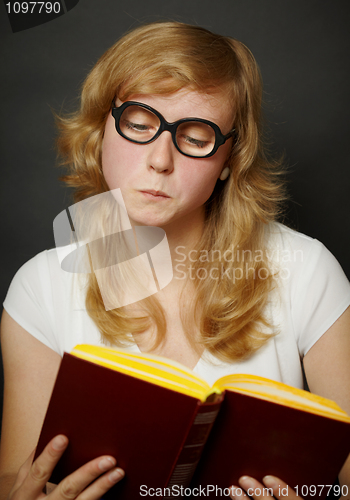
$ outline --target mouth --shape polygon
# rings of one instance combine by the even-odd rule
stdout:
[[[152,190],[153,189],[149,190],[148,189],[146,190],[140,190],[140,192],[146,196],[154,198],[170,198],[170,196],[166,194],[166,193],[162,191]]]

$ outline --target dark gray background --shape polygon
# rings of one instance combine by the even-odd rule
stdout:
[[[284,152],[290,169],[288,177],[290,194],[293,201],[288,204],[287,220],[293,227],[323,241],[339,260],[348,276],[350,276],[349,235],[349,81],[350,65],[349,0],[215,0],[179,0],[175,1],[153,0],[81,0],[76,7],[58,19],[31,29],[13,34],[8,21],[4,5],[0,5],[0,60],[2,76],[0,80],[1,110],[0,134],[1,162],[1,298],[5,296],[10,280],[20,265],[40,251],[53,246],[52,221],[59,212],[71,203],[70,192],[56,181],[60,171],[54,167],[56,155],[54,148],[55,129],[51,108],[71,110],[75,107],[79,90],[85,76],[102,53],[126,30],[141,23],[157,20],[172,19],[200,25],[219,33],[237,38],[248,45],[260,65],[264,81],[266,112],[273,140],[273,150],[279,154]]]

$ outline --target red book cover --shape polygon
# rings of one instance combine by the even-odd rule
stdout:
[[[50,481],[57,484],[63,478],[90,460],[104,454],[113,455],[126,473],[122,481],[103,497],[124,500],[140,498],[140,488],[143,484],[148,488],[163,488],[169,484],[188,485],[217,412],[220,403],[201,403],[197,399],[86,361],[69,354],[65,354],[62,361],[45,419],[37,449],[36,456],[40,454],[50,439],[59,434],[65,434],[69,439],[69,446],[55,469]]]
[[[249,475],[261,481],[266,474],[276,475],[296,489],[299,496],[305,498],[316,497],[320,500],[327,497],[329,486],[333,484],[350,450],[350,422],[326,417],[227,389],[215,403],[201,403],[198,399],[94,363],[69,354],[65,354],[58,374],[37,448],[37,456],[53,436],[63,433],[70,439],[68,447],[53,473],[51,481],[56,483],[90,460],[106,453],[114,456],[127,475],[104,498],[121,500],[141,498],[149,491],[158,492],[176,485],[194,488],[203,487],[208,499],[226,495],[221,492],[233,484],[238,486],[238,477]],[[287,393],[295,390],[284,386]],[[301,393],[302,402],[307,396]]]
[[[260,481],[267,474],[279,477],[292,487],[297,486],[299,497],[319,499],[327,497],[328,488],[321,489],[321,485],[333,485],[342,466],[350,452],[350,427],[349,423],[328,418],[236,392],[226,391],[220,411],[203,451],[202,456],[190,486],[209,485],[224,489],[232,485],[238,486],[238,478],[246,474]],[[209,489],[208,498],[218,498],[219,491]],[[315,493],[313,486],[320,485]]]

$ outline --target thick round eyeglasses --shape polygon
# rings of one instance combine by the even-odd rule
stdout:
[[[170,131],[174,145],[179,152],[188,157],[199,158],[206,158],[214,155],[218,148],[226,142],[234,133],[234,129],[230,131],[227,135],[223,135],[218,125],[210,121],[197,118],[185,118],[172,123],[167,122],[159,112],[151,107],[145,104],[133,101],[127,101],[117,108],[113,102],[112,113],[115,120],[116,130],[121,136],[130,141],[137,144],[147,144],[157,139],[163,131]]]

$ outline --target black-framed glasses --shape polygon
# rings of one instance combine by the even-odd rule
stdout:
[[[121,136],[130,141],[137,144],[147,144],[157,139],[163,131],[168,131],[171,133],[173,142],[177,150],[185,156],[196,158],[206,158],[214,155],[218,148],[226,142],[234,133],[235,129],[231,130],[227,135],[223,135],[218,125],[208,120],[196,118],[185,118],[172,123],[167,122],[159,112],[151,107],[145,104],[133,101],[126,101],[120,107],[115,107],[115,103],[112,104],[112,114],[115,120],[116,130]]]

